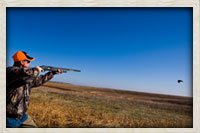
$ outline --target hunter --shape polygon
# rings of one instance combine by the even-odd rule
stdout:
[[[35,58],[29,56],[26,52],[20,51],[19,51],[13,55],[14,65],[6,68],[6,127],[9,128],[13,128],[24,127],[33,128],[37,127],[36,125],[29,115],[26,114],[30,101],[30,96],[31,88],[40,86],[51,79],[52,79],[55,74],[61,74],[62,72],[63,71],[59,69],[57,72],[49,72],[43,75],[39,74],[44,70],[42,68],[38,66],[31,68],[29,68],[30,64],[30,62],[34,60]]]

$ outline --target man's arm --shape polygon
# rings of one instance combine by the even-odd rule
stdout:
[[[24,77],[29,76],[34,77],[39,76],[37,75],[41,72],[38,70],[39,69],[35,67],[33,68],[17,67],[8,67],[6,71],[8,75],[9,74],[13,74],[17,76],[18,77]]]
[[[8,80],[6,82],[8,89],[10,85],[13,86],[13,85],[20,86],[24,84],[32,82],[39,74],[41,72],[36,68],[32,68],[16,67],[8,67],[6,71],[6,77],[7,75],[6,79]]]
[[[44,75],[41,75],[36,78],[35,82],[34,82],[32,87],[37,87],[42,85],[46,82],[52,79],[55,74],[61,74],[63,71],[59,69],[57,71],[49,72]]]
[[[54,74],[51,72],[46,73],[45,75],[41,75],[36,78],[32,85],[32,87],[37,87],[42,85],[46,82],[52,79]]]

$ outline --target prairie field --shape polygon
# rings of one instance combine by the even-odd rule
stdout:
[[[193,99],[190,97],[186,97],[167,95],[155,94],[131,91],[121,90],[102,88],[83,86],[53,82],[47,82],[42,86],[32,89],[31,94],[31,102],[27,113],[30,115],[37,125],[38,127],[45,128],[51,127],[52,128],[116,128],[182,128],[193,128]]]

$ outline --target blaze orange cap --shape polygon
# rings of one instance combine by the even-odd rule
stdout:
[[[24,60],[32,61],[36,59],[34,58],[29,56],[26,52],[21,51],[17,51],[19,52],[15,53],[12,57],[15,63],[16,62]]]

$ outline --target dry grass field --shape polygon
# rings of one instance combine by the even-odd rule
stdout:
[[[85,128],[111,127],[124,128],[192,128],[193,126],[193,109],[192,111],[193,105],[192,98],[176,96],[165,95],[127,91],[111,89],[92,87],[82,86],[67,84],[52,82],[48,82],[42,86],[32,89],[31,96],[31,101],[28,113],[39,127],[49,127],[78,128],[76,127]]]

